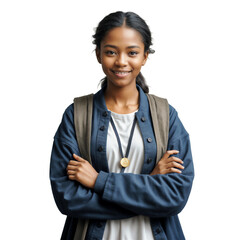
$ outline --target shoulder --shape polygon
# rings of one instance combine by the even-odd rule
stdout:
[[[147,95],[149,99],[152,98],[153,102],[155,102],[157,104],[158,108],[161,108],[161,114],[167,113],[165,114],[169,115],[169,129],[168,140],[170,141],[174,141],[185,137],[189,134],[188,133],[184,127],[178,115],[178,113],[176,109],[171,105],[169,104],[167,99],[151,94],[147,94]]]
[[[74,105],[73,103],[69,105],[65,110],[62,117],[62,123],[69,124],[67,125],[72,125],[74,122]]]
[[[63,116],[73,117],[74,111],[74,105],[72,102],[65,110]]]
[[[169,141],[174,141],[178,139],[186,137],[188,134],[188,133],[185,128],[179,117],[177,110],[174,107],[169,104]]]
[[[166,98],[164,98],[157,96],[153,94],[147,94],[145,95],[149,98],[147,99],[154,99],[154,101],[159,103],[162,104],[168,104],[168,102]]]
[[[54,137],[54,138],[70,140],[71,138],[75,136],[74,121],[74,108],[73,103],[66,108],[62,116],[62,119],[60,124]]]
[[[174,118],[175,120],[177,116],[178,118],[178,113],[174,107],[172,105],[168,104],[169,106],[169,117],[170,121],[174,121]]]
[[[160,97],[152,94],[146,94],[147,98],[148,98],[149,106],[151,110],[152,111],[157,113],[158,120],[167,121],[168,123],[169,117],[169,105],[167,99],[163,98]]]
[[[74,127],[74,108],[79,107],[80,104],[81,108],[85,103],[85,106],[88,102],[93,100],[94,93],[93,95],[92,93],[90,94],[84,95],[79,97],[75,97],[73,101],[65,110],[62,117],[62,121],[61,124],[64,124],[70,127],[70,126]]]

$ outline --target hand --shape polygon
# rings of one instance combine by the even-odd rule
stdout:
[[[74,180],[79,182],[86,187],[91,188],[93,189],[97,178],[98,174],[96,171],[89,162],[80,157],[75,154],[73,154],[73,156],[75,160],[70,160],[70,161],[67,167],[67,171],[68,177],[70,180]]]
[[[170,158],[170,155],[176,154],[180,152],[176,150],[169,150],[164,154],[162,158],[157,164],[150,175],[163,174],[171,173],[176,172],[176,173],[180,173],[182,172],[178,169],[184,169],[183,165],[182,167],[183,162],[182,160],[176,157],[172,156]]]

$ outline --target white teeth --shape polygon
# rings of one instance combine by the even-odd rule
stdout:
[[[128,72],[114,72],[117,74],[124,75],[130,73]]]

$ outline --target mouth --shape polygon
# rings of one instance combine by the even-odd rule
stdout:
[[[121,78],[126,76],[130,74],[132,71],[118,71],[110,70],[115,74],[113,75],[117,75],[116,76]]]

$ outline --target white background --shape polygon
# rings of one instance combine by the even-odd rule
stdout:
[[[49,163],[53,137],[66,107],[71,104],[74,97],[98,91],[98,81],[105,76],[96,60],[91,37],[99,21],[107,14],[117,10],[134,11],[147,21],[153,34],[155,54],[150,56],[147,64],[142,71],[150,86],[150,92],[166,98],[176,108],[183,123],[190,134],[196,174],[192,191],[188,203],[180,216],[186,239],[191,240],[240,239],[239,226],[240,202],[239,185],[240,181],[239,174],[240,163],[239,154],[240,119],[239,106],[240,54],[240,12],[239,1],[228,0],[174,1],[124,1],[57,1],[49,0],[33,1],[20,0],[22,1],[1,0],[0,5],[0,97],[1,111],[0,138],[1,142],[0,207],[1,224],[0,239],[60,239],[65,217],[58,211],[52,196],[49,179]]]

